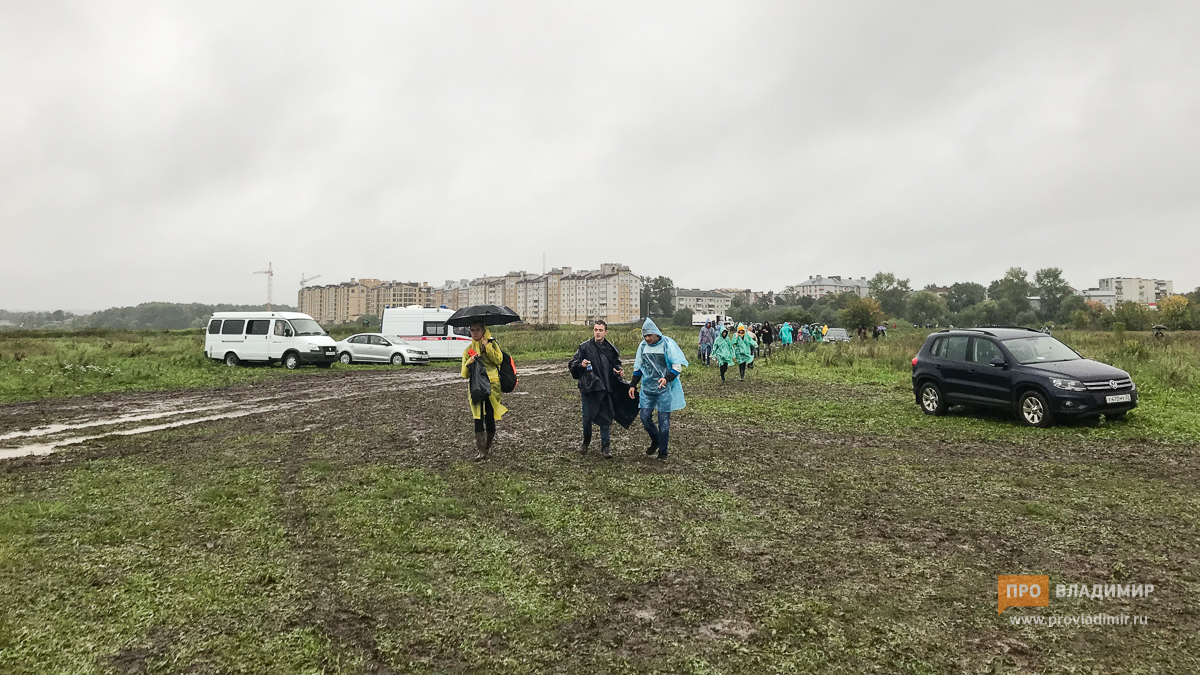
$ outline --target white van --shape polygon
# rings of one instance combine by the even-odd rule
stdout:
[[[395,336],[427,352],[430,359],[460,359],[464,351],[471,342],[467,328],[455,328],[447,325],[446,321],[455,311],[444,308],[426,308],[416,304],[401,308],[386,308],[382,316],[380,333],[389,336]]]
[[[304,364],[313,364],[327,368],[337,359],[336,343],[316,321],[306,314],[291,312],[219,312],[213,314],[208,324],[205,342],[205,355],[210,358],[223,361],[231,367],[243,362],[282,362],[286,368],[293,370]]]

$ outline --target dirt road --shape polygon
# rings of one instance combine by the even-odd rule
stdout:
[[[292,419],[314,420],[333,403],[354,407],[363,398],[422,388],[462,385],[463,381],[456,370],[405,368],[397,371],[360,370],[298,380],[290,378],[247,386],[212,390],[139,393],[108,395],[0,406],[0,460],[26,456],[50,454],[64,447],[111,436],[141,434],[219,420],[285,412]],[[533,377],[563,370],[560,365],[541,363],[522,368],[520,377]]]

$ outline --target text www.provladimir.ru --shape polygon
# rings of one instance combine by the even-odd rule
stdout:
[[[1142,616],[1100,614],[1078,615],[1055,615],[1047,616],[1036,614],[1028,615],[1014,615],[1009,617],[1011,625],[1035,625],[1052,627],[1057,626],[1098,626],[1147,625],[1148,617]]]

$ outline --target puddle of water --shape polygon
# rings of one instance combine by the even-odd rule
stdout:
[[[113,436],[128,436],[181,427],[202,422],[235,418],[247,416],[280,408],[282,406],[267,406],[269,407],[238,411],[183,420],[125,430],[116,431],[90,436],[71,438],[44,444],[33,444],[11,449],[0,450],[0,459],[5,459],[28,456],[50,454],[65,446],[78,444],[88,441]]]
[[[233,406],[227,403],[218,405],[161,412],[119,416],[114,418],[97,420],[87,422],[45,425],[28,430],[18,431],[0,434],[0,441],[16,438],[50,435],[72,430],[156,419],[178,415],[200,412],[205,412]]]
[[[465,383],[457,372],[440,372],[407,377],[398,382],[381,385],[378,379],[355,383],[330,383],[328,387],[315,386],[308,391],[309,397],[297,398],[297,392],[264,395],[254,407],[245,407],[228,412],[86,436],[70,437],[50,442],[30,444],[15,448],[0,449],[0,459],[52,454],[63,447],[112,436],[128,436],[181,427],[203,422],[230,419],[279,410],[389,392]],[[0,435],[0,441],[12,439],[40,437],[81,429],[157,419],[195,413],[204,413],[237,406],[236,402],[223,402],[182,409],[140,413],[84,422],[53,424]],[[538,366],[519,372],[521,377],[545,374],[562,371],[560,366]],[[156,400],[146,407],[151,410],[159,409],[171,403]],[[204,400],[199,397],[190,397],[174,403],[199,404]],[[517,391],[510,394],[525,395],[529,392]]]

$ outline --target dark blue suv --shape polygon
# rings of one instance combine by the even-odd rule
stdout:
[[[944,330],[930,335],[912,362],[912,383],[916,402],[926,414],[941,415],[953,404],[993,407],[1013,411],[1021,422],[1030,426],[1047,427],[1057,418],[1103,414],[1109,419],[1119,419],[1138,405],[1137,389],[1129,374],[1112,366],[1084,358],[1056,338],[1030,329],[988,327]]]

